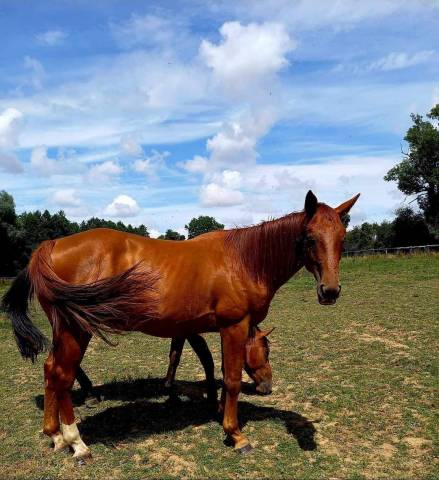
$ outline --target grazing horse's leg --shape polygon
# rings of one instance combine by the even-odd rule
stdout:
[[[170,351],[169,356],[169,364],[168,369],[165,380],[165,388],[171,388],[174,382],[176,371],[179,364],[181,356],[185,341],[185,337],[173,337],[171,343]]]
[[[248,336],[250,318],[247,316],[239,323],[220,329],[222,343],[223,361],[223,373],[225,393],[225,398],[223,424],[224,431],[234,442],[235,449],[242,453],[248,453],[252,448],[246,437],[240,432],[238,421],[238,397],[241,389],[242,373],[245,357],[245,347]]]
[[[93,388],[92,382],[84,371],[79,365],[77,368],[76,377],[76,379],[78,382],[81,388],[82,392],[84,396],[85,397],[89,396],[92,392]]]
[[[95,389],[91,381],[88,376],[82,368],[78,366],[76,375],[76,379],[81,387],[81,393],[82,393],[85,405],[89,408],[94,408],[102,399],[99,393]]]
[[[206,341],[203,336],[199,335],[192,335],[188,337],[189,343],[197,355],[203,366],[205,372],[206,378],[207,395],[208,401],[216,405],[217,403],[217,390],[215,378],[214,373],[214,362]]]
[[[46,402],[45,405],[45,419],[44,432],[52,436],[56,447],[56,442],[63,445],[66,444],[72,447],[74,451],[74,457],[78,459],[85,459],[91,457],[90,451],[81,438],[75,420],[73,407],[70,395],[70,390],[74,382],[76,375],[76,371],[82,359],[89,337],[85,338],[85,335],[73,335],[71,331],[63,330],[54,339],[54,349],[45,365],[46,397],[49,401],[47,405],[48,410],[46,415]],[[62,441],[59,435],[59,423],[51,425],[45,421],[53,418],[54,410],[50,410],[52,404],[50,403],[55,397],[59,411],[59,417],[61,423]]]

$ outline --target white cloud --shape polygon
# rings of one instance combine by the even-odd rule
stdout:
[[[24,170],[18,158],[13,154],[8,153],[4,153],[0,151],[0,169],[8,173],[14,173],[12,174],[20,173]]]
[[[158,230],[153,228],[148,228],[148,232],[151,238],[158,238],[158,237],[163,234]]]
[[[121,153],[129,156],[133,156],[133,157],[142,155],[143,152],[142,147],[138,141],[132,136],[127,134],[127,135],[122,136],[120,144]]]
[[[30,72],[26,76],[25,84],[27,84],[31,86],[37,90],[41,90],[43,88],[43,84],[46,74],[43,66],[40,61],[34,58],[29,56],[25,56],[24,61],[24,67]]]
[[[35,37],[37,41],[40,45],[47,46],[55,46],[61,44],[67,38],[68,34],[60,29],[49,30],[38,34]]]
[[[44,146],[40,146],[33,149],[31,153],[30,163],[32,167],[39,175],[44,176],[52,176],[50,175],[61,173],[60,166],[55,159],[48,157],[48,148]]]
[[[54,203],[60,206],[65,207],[77,207],[81,205],[81,201],[76,195],[76,191],[73,189],[63,189],[61,190],[57,190],[53,195],[52,199]]]
[[[259,139],[266,134],[274,122],[275,118],[274,113],[268,106],[266,109],[243,115],[234,121],[223,124],[221,131],[211,138],[207,140],[207,149],[210,153],[210,164],[211,168],[226,167],[230,165],[236,166],[240,165],[244,165],[255,162],[258,155],[256,150],[256,146]]]
[[[140,208],[136,201],[131,197],[127,195],[119,195],[105,208],[104,213],[107,215],[117,217],[129,217],[136,216],[140,212]]]
[[[222,172],[222,182],[225,187],[234,189],[240,187],[242,178],[241,177],[241,173],[238,171],[226,170]]]
[[[277,182],[276,189],[279,190],[293,191],[298,189],[302,191],[308,188],[310,188],[314,185],[314,181],[309,179],[304,180],[297,177],[290,171],[284,168],[275,173],[274,176]]]
[[[159,152],[155,150],[152,150],[151,155],[143,159],[139,159],[132,163],[132,167],[134,171],[150,176],[156,175],[157,170],[165,165],[165,159],[171,154],[167,151],[163,152]]]
[[[285,55],[294,49],[296,44],[289,36],[284,26],[280,23],[268,23],[243,25],[239,22],[225,22],[220,29],[222,40],[220,44],[216,45],[206,40],[201,43],[200,54],[208,66],[213,69],[215,74],[225,85],[230,91],[242,92],[249,89],[249,84],[254,84],[274,74],[288,64]]]
[[[425,62],[429,60],[434,53],[434,50],[424,50],[411,54],[404,52],[393,52],[382,58],[370,64],[368,67],[369,70],[376,70],[389,71],[402,69],[417,65]]]
[[[122,167],[118,163],[114,161],[107,161],[102,163],[94,165],[89,169],[87,176],[87,180],[94,182],[108,182],[112,177],[120,175],[123,171]]]
[[[208,168],[208,162],[207,158],[199,155],[195,155],[192,159],[182,162],[178,163],[178,166],[186,170],[191,173],[205,173]]]
[[[218,185],[217,183],[211,183],[202,186],[200,192],[200,198],[202,206],[228,206],[237,205],[242,203],[244,199],[244,195],[240,191]]]
[[[77,161],[76,152],[74,149],[64,148],[58,148],[56,158],[50,157],[46,146],[42,145],[34,148],[31,152],[30,161],[30,165],[34,172],[43,177],[49,177],[53,175],[68,175],[80,173],[83,171],[84,166]]]
[[[21,124],[21,120],[23,116],[22,112],[15,108],[6,108],[0,115],[0,147],[7,148],[12,147],[17,145]]]

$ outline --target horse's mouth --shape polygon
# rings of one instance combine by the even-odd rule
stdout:
[[[318,295],[318,300],[321,306],[322,305],[333,305],[335,304],[337,299],[333,297],[324,297],[320,295]]]
[[[271,382],[263,382],[258,385],[257,384],[255,389],[256,391],[259,395],[270,395],[272,392],[272,387]]]

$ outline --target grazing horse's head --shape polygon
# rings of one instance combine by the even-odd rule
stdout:
[[[255,383],[257,392],[261,394],[270,394],[272,390],[272,370],[269,361],[269,344],[267,336],[272,332],[274,328],[265,331],[255,328],[254,335],[249,338],[246,344],[246,355],[244,368],[247,373]]]
[[[346,230],[341,220],[343,216],[347,214],[358,198],[359,194],[335,208],[330,207],[322,203],[318,203],[317,198],[310,190],[305,199],[305,213],[308,218],[304,243],[305,251],[305,266],[315,277],[317,284],[317,292],[319,303],[323,305],[331,305],[335,303],[340,293],[341,289],[339,278],[339,266]]]

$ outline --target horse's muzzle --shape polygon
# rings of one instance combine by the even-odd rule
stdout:
[[[272,390],[272,383],[268,381],[263,381],[265,382],[262,382],[256,386],[256,392],[261,395],[267,395],[271,394]]]
[[[323,284],[319,284],[317,288],[318,300],[321,305],[334,305],[341,292],[341,284],[336,287],[327,287]]]

